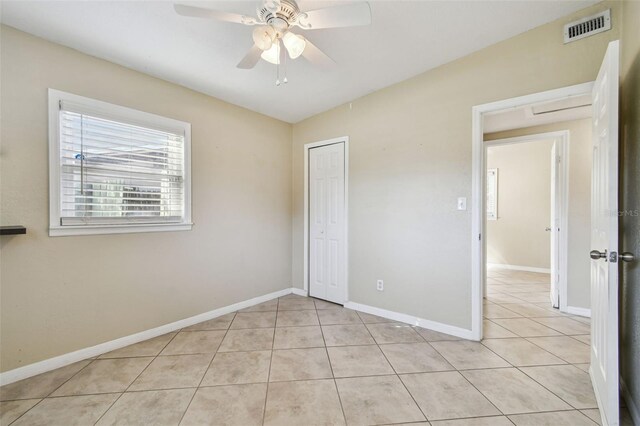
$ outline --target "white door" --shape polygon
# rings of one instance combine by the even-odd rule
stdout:
[[[559,206],[558,197],[560,189],[558,188],[559,178],[560,158],[558,154],[558,141],[553,142],[551,154],[551,216],[549,229],[550,231],[550,246],[551,260],[550,264],[551,268],[551,291],[550,293],[551,303],[554,308],[559,308],[559,243],[560,215],[558,210]]]
[[[618,123],[619,57],[619,41],[614,41],[609,44],[604,60],[595,83],[592,95],[593,109],[593,155],[591,217],[591,302],[592,313],[591,330],[591,361],[590,372],[604,426],[614,426],[619,424],[619,393],[618,350],[618,265],[617,261],[618,243]]]
[[[345,162],[344,143],[338,143],[309,149],[309,246],[309,282],[310,296],[341,304],[345,303],[345,269],[346,265],[345,236]]]

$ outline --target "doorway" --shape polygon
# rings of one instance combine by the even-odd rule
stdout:
[[[486,230],[486,204],[485,200],[486,184],[486,149],[484,140],[485,128],[485,117],[508,111],[514,111],[529,106],[555,102],[566,102],[570,107],[574,103],[580,104],[581,99],[590,98],[594,83],[591,82],[491,103],[473,107],[472,112],[472,209],[472,320],[472,334],[475,340],[482,340],[483,334],[483,306],[484,286],[486,274],[486,250],[485,246]]]
[[[348,220],[348,154],[349,150],[348,137],[329,140],[304,145],[305,164],[304,231],[305,240],[304,289],[309,296],[344,305],[348,300],[348,266],[347,262],[348,250],[347,230]]]
[[[569,170],[569,131],[565,130],[485,141],[486,175],[486,214],[484,247],[487,263],[487,276],[485,280],[484,295],[486,299],[488,285],[506,289],[502,285],[515,280],[522,283],[523,297],[519,298],[498,294],[491,297],[508,302],[547,303],[551,307],[566,311],[567,305],[567,289]]]
[[[588,232],[590,236],[589,249],[585,250],[578,244],[571,244],[571,251],[588,260],[590,288],[589,311],[593,313],[589,326],[590,335],[585,338],[590,350],[589,373],[603,424],[613,426],[619,425],[618,314],[618,286],[619,260],[625,260],[625,256],[619,257],[618,236],[618,124],[619,120],[618,109],[619,73],[620,52],[619,41],[609,43],[604,59],[595,82],[587,83],[473,107],[472,112],[473,187],[472,212],[472,335],[480,341],[483,336],[483,282],[486,272],[485,264],[486,252],[484,247],[486,207],[484,198],[486,179],[484,172],[486,165],[484,141],[485,116],[495,112],[516,109],[526,105],[540,105],[545,103],[564,102],[571,104],[580,97],[589,99],[593,108],[589,126],[591,135],[590,154],[591,159],[589,197],[590,210]],[[562,323],[575,327],[576,322],[571,318],[559,317],[536,322],[547,325],[557,332]],[[576,339],[569,340],[550,337],[545,340],[554,340],[560,343],[574,343]],[[554,111],[543,107],[537,111],[542,114]]]

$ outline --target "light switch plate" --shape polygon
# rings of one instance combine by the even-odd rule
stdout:
[[[457,209],[463,211],[467,209],[467,198],[465,197],[459,197],[457,201]]]

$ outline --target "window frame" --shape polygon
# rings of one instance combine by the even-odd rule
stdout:
[[[49,88],[48,97],[49,135],[48,139],[49,159],[49,236],[93,235],[150,232],[177,231],[187,231],[192,229],[191,206],[191,124],[181,121],[109,103]],[[184,175],[183,179],[184,189],[184,214],[180,222],[157,223],[130,223],[115,225],[96,224],[78,225],[61,225],[61,201],[60,186],[61,172],[60,149],[60,102],[67,102],[85,107],[88,113],[97,113],[115,120],[130,124],[162,130],[175,131],[182,131],[184,135]]]

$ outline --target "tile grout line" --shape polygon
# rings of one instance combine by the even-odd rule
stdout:
[[[516,413],[510,414],[506,417],[511,416],[536,415],[543,414],[565,413],[570,412],[574,412],[578,413],[583,416],[594,426],[600,426],[599,424],[594,422],[594,421],[582,412],[582,410],[590,410],[588,409],[577,409],[571,408],[573,409],[559,410],[546,411],[530,412]],[[512,420],[509,418],[510,422]]]
[[[562,360],[566,364],[535,365],[537,366],[512,366],[515,368],[527,377],[570,407],[571,407],[571,411],[579,411],[584,417],[589,418],[578,410],[582,410],[574,406],[554,392],[546,386],[528,374],[522,369],[528,367],[570,366],[574,367],[584,373],[583,371],[565,359],[548,351],[544,348],[529,340],[529,338],[517,335],[522,339],[534,345],[544,351]],[[547,317],[532,317],[524,315],[523,317],[556,331],[562,335],[558,336],[533,336],[536,337],[567,337],[572,338],[572,336],[568,335],[561,331],[548,326],[535,320],[535,318],[568,318],[577,323],[581,322],[573,320],[570,316],[558,315]],[[497,305],[504,308],[503,303],[496,302]],[[556,411],[570,411],[568,410],[553,410]],[[583,344],[585,343],[575,339],[573,339]],[[530,302],[525,300],[525,304]],[[522,413],[515,413],[512,415],[520,414]],[[504,294],[511,295],[508,292]],[[592,409],[590,408],[582,408],[585,409]],[[492,350],[486,346],[489,350]]]
[[[164,345],[147,365],[142,370],[129,384],[125,389],[109,406],[99,417],[94,423],[95,426],[106,414],[119,400],[139,377],[144,373],[151,363],[153,363],[166,347],[173,341],[180,331],[181,330],[177,330],[172,338]],[[122,358],[115,358],[118,359],[124,359]]]
[[[520,372],[524,374],[529,378],[546,390],[568,405],[573,410],[589,409],[598,408],[596,403],[596,407],[592,407],[580,408],[574,406],[559,395],[555,392],[536,379],[532,376],[528,374],[519,367],[516,367]],[[565,366],[570,365],[576,369],[578,368],[570,364],[565,364]],[[568,411],[566,410],[553,410],[556,411]],[[538,366],[541,367],[551,367],[549,366]],[[525,368],[527,367],[522,367]]]
[[[73,374],[67,379],[62,383],[41,399],[33,406],[27,410],[10,423],[11,424],[15,423],[22,417],[35,408],[48,398],[65,384],[94,362],[97,360],[97,357],[92,359],[83,367]],[[4,402],[10,402],[8,401],[1,401]],[[81,360],[77,362],[82,362]]]
[[[320,329],[324,345],[325,352],[327,356],[328,363],[331,371],[332,379],[336,393],[339,402],[345,425],[347,424],[347,420],[346,415],[338,387],[333,367],[326,343],[326,340],[324,335],[324,331],[320,323]],[[317,313],[317,307],[314,300],[314,306],[316,306],[316,315]],[[318,316],[319,323],[320,322],[319,315]]]
[[[229,331],[234,320],[235,320],[238,311],[234,311],[233,317],[229,323],[229,327],[225,330],[225,334],[224,334],[213,355],[199,382],[195,389],[195,390],[191,398],[178,422],[178,426],[182,422],[196,395],[201,386],[201,384],[218,352],[218,351]]]
[[[507,359],[500,355],[485,344],[485,340],[494,340],[492,339],[484,339],[479,343],[492,352],[501,358],[510,365],[515,368],[522,367],[546,366],[550,366],[565,365],[570,364],[566,360],[553,354],[545,349],[534,344],[535,343],[529,342],[526,338],[520,337],[515,338],[510,338],[496,339],[498,340],[517,339],[525,341],[530,343],[537,347],[541,350],[547,354],[558,359],[563,362],[560,364],[556,363],[550,364],[545,364],[523,365],[519,366],[512,363],[507,360]]]
[[[572,338],[578,342],[583,344],[589,347],[585,343],[578,340],[574,338],[570,335],[567,335],[557,330],[556,331],[561,335],[543,336],[523,336],[514,332],[514,331],[507,329],[509,331],[516,334],[517,338],[521,338],[533,344],[539,348],[545,351],[550,353],[563,361],[568,364],[575,364],[562,357],[554,354],[549,351],[541,346],[533,342],[528,339],[535,338],[544,338],[548,337],[550,338],[567,337]],[[500,326],[506,329],[507,328],[500,325],[489,319],[490,320],[499,326]],[[522,317],[528,319],[533,319],[528,317]],[[544,324],[540,324],[542,325],[546,327]]]
[[[460,376],[468,383],[494,407],[498,412],[504,416],[506,416],[506,414],[496,406],[494,402],[472,383],[461,371],[473,371],[482,370],[495,369],[496,368],[472,369],[464,370],[460,370],[456,367],[435,347],[433,347],[435,351],[452,365],[452,366],[458,374]],[[504,368],[514,368],[509,362],[505,360],[501,357],[499,355],[495,354],[497,356],[507,363],[511,367],[501,367]]]
[[[262,425],[264,425],[266,418],[266,412],[270,382],[271,369],[273,361],[273,356],[275,349],[275,339],[277,323],[280,304],[280,298],[278,298],[276,306],[276,318],[274,326],[274,330],[272,340],[269,368],[267,378],[266,386],[267,386],[265,394],[265,400],[263,405],[262,416]]]
[[[546,349],[532,341],[528,340],[532,338],[555,337],[567,337],[574,338],[570,335],[565,334],[558,330],[554,330],[561,334],[560,335],[544,336],[523,336],[518,334],[511,330],[492,321],[492,319],[486,318],[495,324],[502,327],[515,334],[519,338],[521,338],[543,350],[560,359],[567,364],[573,365],[575,364],[561,357],[552,353]],[[524,318],[532,320],[537,323],[532,317],[522,316]],[[538,323],[544,326],[553,330],[551,327],[547,327],[545,324]],[[574,339],[575,340],[587,346],[584,342]],[[563,316],[556,316],[559,318],[566,318]],[[502,307],[502,304],[498,303],[497,304]]]
[[[523,371],[522,372],[521,368],[512,364],[498,354],[493,351],[481,341],[480,344],[481,344],[490,351],[496,355],[501,358],[510,365],[529,378],[553,395],[561,401],[568,405],[568,406],[573,408],[573,406],[563,399],[561,398],[549,389],[543,385]],[[538,347],[542,350],[560,359],[566,363],[567,361],[562,358],[550,353],[548,351],[532,342],[529,342],[525,337],[518,335],[520,339],[524,339],[523,340],[533,344]],[[493,405],[495,406],[492,401],[489,400],[486,395],[465,377],[464,374],[460,374]],[[503,308],[508,310],[510,309],[503,307],[501,303],[497,305]],[[572,365],[570,364],[553,364],[556,365]],[[506,416],[501,410],[496,407],[502,414]],[[523,315],[524,318],[531,319],[531,318]],[[546,324],[537,323],[539,324],[546,327]],[[562,333],[558,330],[554,330],[556,331],[564,335],[564,333]],[[518,334],[510,330],[508,330],[515,334]],[[512,419],[507,419],[510,421]]]
[[[573,333],[569,334],[562,331],[552,326],[547,325],[536,320],[539,320],[537,319],[550,318],[559,318],[568,319],[577,323],[582,324],[568,317],[527,317],[531,320],[537,323],[547,327],[569,337],[580,335],[584,335],[587,333]]]
[[[393,371],[395,376],[400,382],[411,398],[416,406],[427,422],[430,422],[429,418],[425,412],[422,409],[415,399],[415,398],[402,379],[393,365],[389,360],[387,356],[382,349],[379,344],[377,344],[378,348]],[[431,346],[424,338],[423,336],[419,336],[424,340],[427,345]],[[420,344],[421,343],[415,342],[411,342],[413,343]]]

